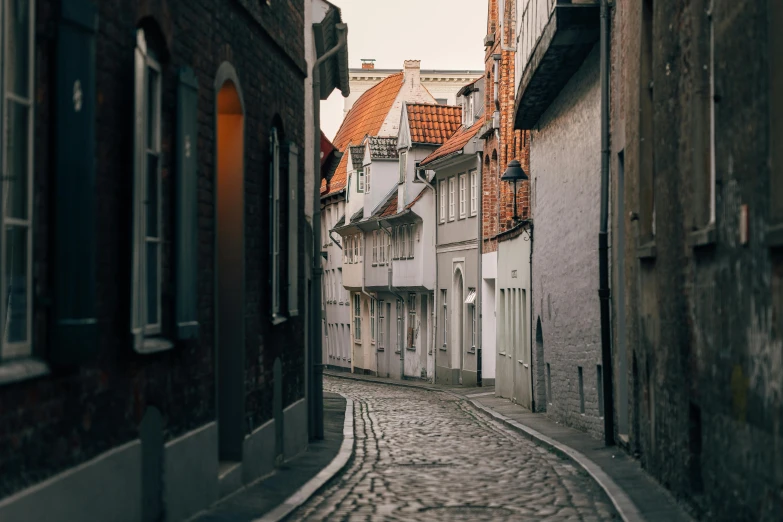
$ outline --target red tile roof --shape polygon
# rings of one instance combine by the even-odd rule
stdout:
[[[453,135],[460,128],[462,117],[461,107],[432,104],[416,104],[410,103],[406,105],[412,143],[441,145]]]
[[[373,216],[380,218],[394,216],[397,212],[398,192],[396,189],[382,205],[379,209]]]
[[[404,209],[407,210],[411,209],[424,195],[427,189],[423,189],[416,197],[416,198],[407,205],[406,205]]]
[[[346,116],[333,141],[334,146],[343,152],[348,145],[358,145],[366,135],[377,135],[393,104],[403,84],[403,72],[390,76],[371,88],[360,96]],[[346,185],[348,157],[345,153],[328,187],[325,181],[321,183],[321,196],[342,190]]]
[[[461,150],[467,144],[469,140],[473,138],[484,124],[485,119],[482,115],[471,127],[462,127],[448,140],[440,147],[427,156],[419,165],[424,166],[440,158],[444,157]]]

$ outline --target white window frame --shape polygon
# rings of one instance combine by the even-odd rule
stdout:
[[[403,184],[405,181],[407,172],[407,151],[401,151],[399,154],[399,179],[398,184]]]
[[[385,348],[385,302],[381,299],[378,303],[378,334],[377,349],[382,352]]]
[[[365,170],[361,169],[357,171],[357,193],[364,193],[365,187],[365,180],[364,171]]]
[[[456,178],[453,176],[448,179],[449,195],[449,199],[448,204],[449,206],[448,221],[455,221],[455,196],[456,196],[455,192]]]
[[[162,253],[163,237],[162,232],[161,147],[162,72],[159,62],[150,54],[143,29],[138,29],[135,53],[136,67],[135,73],[136,91],[136,139],[134,143],[136,163],[134,183],[134,228],[132,292],[132,330],[137,341],[148,335],[152,336],[161,334],[162,328]],[[156,218],[158,230],[151,235],[147,218],[149,191],[148,158],[151,155],[156,155],[158,160],[155,192],[157,201]],[[157,276],[154,289],[150,289],[146,269],[148,265],[148,245],[156,245],[156,268]],[[151,290],[156,293],[157,321],[149,322],[148,296]],[[151,70],[157,77],[152,86],[153,94],[149,91]],[[148,131],[151,126],[155,136],[150,137]],[[150,127],[150,112],[155,120]],[[155,108],[150,111],[150,103],[155,103]]]
[[[409,229],[408,238],[409,243],[408,246],[408,255],[409,259],[413,259],[414,257],[415,236],[416,226],[415,224],[408,225]]]
[[[417,315],[416,308],[416,302],[417,294],[411,292],[408,297],[408,329],[414,329],[414,335],[411,336],[411,343],[407,348],[411,350],[416,350],[415,339],[416,315]]]
[[[371,185],[370,180],[371,171],[371,167],[372,166],[368,165],[365,167],[364,174],[364,193],[366,194],[370,194]]]
[[[354,307],[353,311],[354,319],[354,342],[361,343],[361,301],[360,294],[356,293],[353,295],[354,301]]]
[[[385,233],[381,231],[377,231],[379,235],[378,239],[379,241],[379,254],[378,265],[382,265],[386,263],[386,255],[385,248],[386,240]]]
[[[446,222],[446,209],[447,193],[446,186],[447,182],[445,179],[439,181],[439,216],[439,222],[442,224]]]
[[[378,263],[378,231],[374,229],[372,236],[372,263],[375,267]]]
[[[375,310],[376,306],[376,301],[374,298],[370,298],[370,321],[371,339],[371,343],[374,344],[376,343],[376,325],[375,320],[376,314]]]
[[[399,254],[400,259],[406,259],[407,257],[406,247],[407,247],[407,225],[402,225],[398,227],[399,232],[398,233],[398,238],[400,249],[399,247],[400,256]]]
[[[443,337],[443,341],[442,345],[443,349],[446,349],[448,345],[448,332],[449,334],[448,325],[448,294],[447,289],[441,289],[442,301],[442,308],[443,312],[442,315]]]
[[[10,173],[6,148],[11,139],[9,125],[8,106],[12,103],[26,112],[26,126],[19,132],[25,136],[27,147],[22,152],[25,161],[26,201],[15,203],[25,205],[27,214],[23,217],[12,217],[7,215],[9,211],[7,198],[13,193],[10,187],[10,179],[6,178],[1,186],[4,193],[0,215],[3,234],[0,244],[2,251],[0,255],[0,293],[4,296],[0,300],[0,313],[3,318],[3,333],[0,343],[0,360],[21,357],[32,356],[33,290],[32,261],[33,198],[35,97],[35,23],[36,1],[30,0],[29,5],[27,30],[28,52],[26,57],[27,73],[26,81],[27,91],[26,96],[13,91],[4,74],[5,70],[0,70],[0,98],[2,102],[0,109],[0,160],[3,173]],[[6,232],[10,228],[23,230],[26,252],[24,267],[24,312],[25,332],[23,340],[8,341],[10,321],[16,314],[9,311],[9,307],[14,310],[12,298],[16,293],[9,284],[8,247]],[[6,17],[0,15],[1,26],[0,35],[4,35],[0,46],[1,68],[10,67],[11,59],[7,54],[13,52],[15,45],[11,39],[12,31],[5,26]],[[9,13],[8,1],[3,0],[0,13]]]
[[[476,309],[475,300],[469,305],[470,309],[471,329],[471,345],[472,349],[476,350],[477,336],[477,316]],[[476,288],[468,288],[468,295],[472,292],[476,292]]]
[[[475,169],[470,171],[470,216],[474,218],[477,214],[478,206],[478,171]]]
[[[459,219],[464,219],[467,215],[467,175],[463,173],[459,175]]]

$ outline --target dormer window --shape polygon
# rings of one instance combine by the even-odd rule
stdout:
[[[368,194],[370,193],[371,182],[371,168],[369,165],[365,167],[364,174],[365,193]]]
[[[463,114],[462,123],[467,127],[471,126],[474,121],[474,111],[473,94],[469,93],[463,97],[463,101],[462,105],[463,109]]]
[[[365,177],[364,170],[359,170],[357,173],[357,192],[362,194],[365,190]]]

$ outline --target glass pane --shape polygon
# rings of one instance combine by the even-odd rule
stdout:
[[[159,324],[158,315],[158,295],[159,291],[158,278],[159,280],[158,268],[159,244],[155,242],[147,242],[147,271],[146,275],[147,281],[147,325]]]
[[[6,216],[23,219],[27,218],[27,193],[29,160],[28,149],[28,130],[29,108],[9,100],[6,117],[7,121],[6,163],[7,169],[4,188],[5,208]]]
[[[146,237],[157,238],[161,235],[159,234],[158,211],[158,159],[157,154],[147,153],[147,180],[146,223]]]
[[[5,268],[6,288],[7,293],[5,297],[7,307],[4,322],[7,342],[23,342],[27,340],[28,315],[27,310],[28,297],[27,256],[27,227],[19,226],[6,226],[6,264]]]
[[[147,107],[148,112],[147,117],[147,145],[150,150],[157,151],[157,128],[158,120],[157,115],[158,107],[157,86],[159,74],[156,70],[148,67]]]
[[[29,61],[30,22],[31,0],[13,0],[6,3],[7,15],[6,25],[8,41],[6,45],[7,53],[5,57],[6,65],[6,84],[10,91],[25,98],[30,95],[28,81],[30,65]]]

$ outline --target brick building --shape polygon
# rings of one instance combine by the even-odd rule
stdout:
[[[639,457],[645,469],[693,507],[697,516],[706,520],[779,520],[783,509],[783,393],[783,321],[783,263],[781,233],[783,170],[781,158],[781,39],[779,30],[783,15],[780,2],[750,1],[727,2],[667,0],[620,1],[612,9],[611,151],[613,208],[613,324],[616,376],[617,429],[621,443]]]
[[[307,443],[305,392],[305,256],[306,220],[302,218],[305,169],[298,155],[305,143],[305,2],[198,1],[39,0],[4,3],[5,27],[10,27],[3,51],[4,134],[10,145],[1,153],[10,173],[4,180],[6,236],[3,240],[3,315],[6,319],[0,359],[0,520],[181,520],[268,471],[279,461],[301,451]]]

